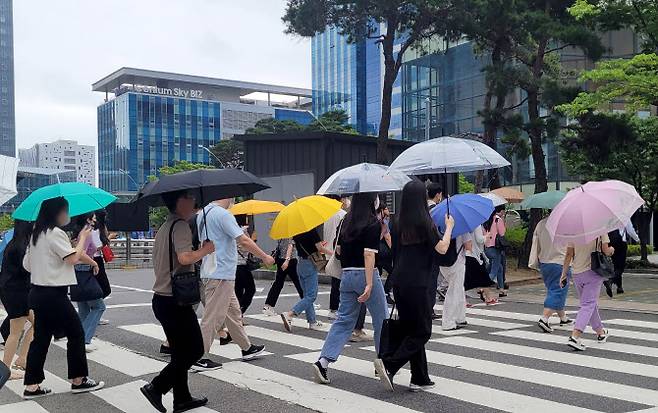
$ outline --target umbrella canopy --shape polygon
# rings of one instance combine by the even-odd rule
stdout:
[[[160,206],[164,205],[161,194],[182,190],[188,190],[193,193],[198,201],[203,204],[216,200],[241,196],[247,196],[270,187],[265,182],[249,172],[237,169],[198,169],[200,170],[187,171],[169,175],[163,175],[157,180],[146,184],[141,190],[133,202],[137,201],[145,203],[150,206]]]
[[[270,201],[256,200],[248,200],[234,205],[234,206],[228,210],[234,215],[256,215],[261,214],[279,212],[286,207],[282,203]]]
[[[493,149],[485,144],[474,140],[449,137],[441,137],[418,143],[407,149],[398,156],[390,166],[390,170],[398,170],[410,175],[419,175],[441,173],[453,173],[492,169],[509,166],[509,162]]]
[[[17,172],[19,161],[17,158],[0,155],[0,206],[12,198],[17,195],[16,181],[17,179]]]
[[[521,204],[521,209],[554,209],[557,204],[565,197],[566,193],[562,191],[546,191],[548,192],[537,193],[532,195],[525,200]]]
[[[481,193],[476,195],[489,199],[493,202],[494,207],[498,207],[498,206],[507,204],[508,202],[506,199],[492,192],[488,192],[490,193]]]
[[[323,196],[313,195],[296,200],[284,208],[275,219],[271,228],[270,235],[272,239],[279,239],[290,238],[296,235],[312,230],[325,222],[341,209],[342,204],[338,201]]]
[[[500,188],[489,191],[505,199],[511,203],[517,203],[523,201],[525,197],[523,193],[513,188],[506,187],[504,188]]]
[[[399,171],[391,170],[389,171],[388,167],[376,164],[366,163],[362,163],[339,170],[326,180],[320,188],[317,193],[321,195],[341,195],[359,193],[375,193],[400,191],[406,183],[411,180],[408,176]]]
[[[47,200],[60,197],[64,197],[69,202],[69,216],[76,216],[102,209],[109,205],[117,199],[115,196],[105,191],[81,182],[71,182],[51,185],[40,188],[33,192],[23,201],[12,215],[14,219],[18,219],[26,221],[35,221],[39,213],[42,203]]]
[[[589,182],[578,188],[572,189],[553,210],[548,219],[546,227],[554,241],[559,244],[571,243],[576,244],[585,244],[594,240],[600,236],[616,229],[622,228],[630,221],[631,216],[645,203],[633,186],[620,181],[610,180],[601,182]]]
[[[445,215],[449,212],[453,217],[455,221],[455,226],[452,233],[452,238],[470,232],[489,219],[494,210],[493,202],[487,198],[473,194],[461,194],[447,198],[431,210],[432,219],[443,233],[445,230]]]

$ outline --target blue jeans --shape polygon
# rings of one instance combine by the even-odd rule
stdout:
[[[362,305],[356,299],[364,292],[366,283],[364,270],[344,270],[342,273],[340,289],[340,301],[336,319],[333,323],[324,343],[320,357],[332,362],[336,361],[351,336],[356,324]],[[373,275],[373,285],[370,297],[365,303],[371,315],[374,332],[375,347],[379,353],[380,334],[384,319],[388,316],[388,309],[383,285],[376,269]]]
[[[78,312],[84,332],[86,344],[90,344],[102,315],[106,308],[104,301],[101,297],[100,299],[88,301],[78,302]]]
[[[502,251],[494,247],[489,247],[485,249],[485,255],[489,258],[490,262],[490,267],[489,276],[491,280],[497,282],[497,288],[502,289],[504,288],[504,279],[503,262]]]
[[[564,310],[566,300],[569,288],[569,281],[563,289],[560,285],[560,282],[563,266],[555,263],[540,263],[540,270],[547,292],[544,304],[544,308],[550,309],[558,311]],[[567,280],[571,280],[571,269],[567,273]]]
[[[310,323],[316,323],[316,317],[314,303],[317,297],[318,287],[318,275],[317,270],[314,265],[310,260],[299,257],[297,265],[297,271],[300,283],[303,293],[303,298],[294,305],[291,312],[298,315],[305,311],[307,321]]]

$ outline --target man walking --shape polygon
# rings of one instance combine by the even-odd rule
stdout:
[[[202,266],[202,274],[205,290],[204,312],[201,324],[205,354],[207,355],[215,338],[216,330],[224,325],[228,328],[228,332],[233,342],[239,345],[242,351],[242,359],[246,361],[254,359],[263,354],[264,345],[252,345],[246,334],[242,321],[242,315],[239,302],[235,293],[235,282],[238,259],[238,243],[242,250],[250,252],[263,260],[264,265],[274,265],[274,258],[265,253],[239,226],[235,218],[228,210],[233,203],[233,199],[222,199],[211,203],[198,213],[197,218],[200,240],[208,239],[212,241],[216,249],[214,258],[216,262],[214,270],[207,273],[203,272],[205,268],[214,266],[205,261],[214,257],[206,257]],[[196,362],[191,368],[198,371],[215,370],[223,366],[205,357]]]

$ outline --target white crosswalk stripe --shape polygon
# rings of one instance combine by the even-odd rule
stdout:
[[[20,402],[3,405],[0,405],[0,413],[47,413],[49,412],[34,401],[24,401]]]

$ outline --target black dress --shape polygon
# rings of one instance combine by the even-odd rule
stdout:
[[[0,298],[8,314],[8,318],[11,319],[27,316],[29,312],[28,297],[30,289],[30,273],[24,269],[22,263],[23,259],[23,255],[16,253],[15,249],[6,248],[0,273]]]

